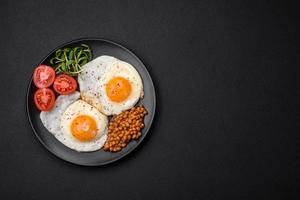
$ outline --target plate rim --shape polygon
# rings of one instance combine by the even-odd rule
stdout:
[[[153,82],[152,78],[146,66],[142,61],[137,55],[127,48],[120,44],[113,41],[109,39],[92,37],[85,37],[81,38],[75,39],[61,44],[56,47],[52,50],[39,62],[37,66],[42,63],[53,53],[58,49],[76,42],[91,40],[105,42],[110,43],[119,47],[126,51],[142,64],[145,69],[147,75],[150,79],[150,83],[152,88],[153,88],[154,94],[153,92],[154,97],[153,102],[153,109],[152,113],[153,113],[152,117],[149,122],[150,126],[146,132],[145,136],[138,140],[134,148],[129,149],[126,153],[123,154],[119,157],[117,157],[111,160],[99,163],[88,163],[86,164],[78,163],[65,159],[61,157],[55,152],[46,145],[37,132],[34,127],[29,112],[30,114],[29,107],[29,95],[30,87],[32,83],[32,79],[33,75],[32,72],[27,85],[26,100],[26,109],[27,117],[34,135],[38,138],[39,141],[47,150],[58,158],[72,164],[83,166],[90,166],[92,167],[101,166],[113,163],[117,161],[122,159],[135,150],[142,142],[143,141],[150,130],[152,126],[155,117],[156,109],[156,91]]]

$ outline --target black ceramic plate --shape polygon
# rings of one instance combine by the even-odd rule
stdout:
[[[102,150],[85,153],[75,151],[65,146],[56,139],[43,125],[39,117],[40,111],[36,109],[33,100],[34,93],[36,89],[31,79],[28,86],[27,97],[27,110],[29,121],[33,130],[33,131],[41,143],[52,153],[62,159],[75,164],[90,166],[94,166],[107,164],[118,160],[129,153],[138,146],[145,137],[149,130],[153,120],[155,111],[156,101],[154,86],[150,76],[145,66],[137,56],[123,46],[107,40],[101,39],[78,39],[62,45],[55,49],[39,63],[48,64],[50,59],[58,48],[69,47],[80,45],[82,43],[90,45],[93,52],[93,58],[103,55],[110,55],[125,61],[133,65],[139,73],[143,81],[145,97],[138,104],[143,104],[148,111],[148,115],[144,119],[145,126],[142,132],[142,136],[136,141],[131,141],[122,151],[115,153],[106,152]]]

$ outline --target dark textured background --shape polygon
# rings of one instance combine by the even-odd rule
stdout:
[[[199,1],[71,1],[30,1],[1,1],[0,20],[1,41],[0,46],[1,131],[0,140],[0,199],[150,199],[288,199],[300,197],[299,106],[299,75],[295,72],[299,65],[299,6],[275,1],[219,1],[215,0]],[[137,150],[117,163],[102,167],[82,167],[70,164],[49,153],[39,142],[30,129],[25,109],[25,100],[27,84],[35,65],[56,46],[71,40],[83,37],[97,37],[110,39],[120,43],[132,50],[143,60],[151,74],[157,90],[157,113],[154,125],[146,139]]]

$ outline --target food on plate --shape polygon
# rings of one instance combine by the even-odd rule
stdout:
[[[55,76],[55,72],[53,68],[49,66],[45,65],[40,65],[34,70],[33,77],[33,81],[36,87],[40,88],[44,88],[48,87],[54,82]]]
[[[92,53],[91,49],[88,45],[84,44],[79,45],[81,46],[77,46],[73,48],[67,48],[59,49],[55,52],[55,56],[54,57],[50,59],[50,64],[51,64],[55,66],[55,72],[58,74],[62,73],[67,74],[71,76],[76,76],[82,70],[82,66],[89,62],[92,58]]]
[[[77,88],[77,84],[76,80],[73,77],[63,74],[57,76],[54,82],[53,87],[55,91],[56,92],[64,95],[73,93]]]
[[[55,101],[55,95],[53,91],[51,89],[47,88],[41,88],[37,90],[34,95],[34,101],[37,108],[42,111],[47,111],[52,109],[54,105]]]
[[[80,152],[86,152],[93,151],[101,149],[105,142],[107,137],[107,128],[108,118],[100,112],[94,107],[81,100],[77,100],[77,101],[71,104],[64,112],[61,117],[60,127],[62,131],[63,143],[70,148],[76,150]]]
[[[59,141],[63,142],[62,132],[60,127],[61,119],[62,114],[63,114],[69,105],[70,105],[80,98],[80,93],[76,91],[70,95],[62,95],[58,96],[55,102],[55,106],[49,111],[42,111],[40,114],[40,118],[43,124],[49,132],[51,132]]]
[[[104,55],[92,60],[92,53],[89,45],[81,44],[80,46],[69,48],[58,49],[50,62],[54,67],[43,65],[39,65],[35,70],[33,76],[34,83],[38,88],[34,95],[34,101],[38,109],[41,110],[40,118],[46,129],[54,135],[54,137],[64,145],[79,152],[89,152],[98,150],[102,148],[106,151],[115,152],[119,151],[126,147],[131,140],[137,140],[141,135],[141,131],[144,126],[144,117],[148,111],[141,105],[135,106],[138,101],[144,96],[142,79],[136,69],[130,64],[111,56]],[[55,93],[49,88],[53,85],[54,91],[59,95],[55,101]],[[80,91],[76,91],[78,82]],[[108,116],[113,115],[109,123]]]
[[[80,88],[81,95],[82,99],[95,107],[99,110],[106,115],[111,115],[120,114],[122,111],[127,110],[133,107],[143,95],[143,85],[142,80],[139,74],[134,67],[130,64],[113,57],[109,56],[101,56],[84,65],[82,72],[79,73],[78,77],[78,81]]]
[[[129,109],[131,110],[124,111],[120,114],[116,116],[110,121],[108,129],[108,137],[106,142],[104,146],[104,150],[107,151],[115,152],[119,151],[127,145],[131,140],[135,140],[139,138],[141,135],[141,130],[144,126],[144,117],[147,113],[147,110],[141,105],[140,105]]]

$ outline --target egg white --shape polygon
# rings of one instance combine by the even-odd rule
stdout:
[[[64,140],[60,141],[62,133],[62,132],[60,128],[61,118],[62,115],[69,105],[70,105],[80,98],[80,93],[76,91],[72,94],[68,95],[62,95],[58,96],[55,102],[55,106],[49,111],[42,111],[40,114],[40,118],[45,128],[51,133],[61,142]]]

